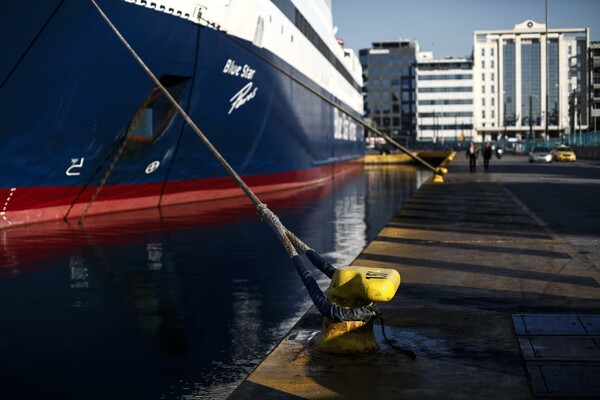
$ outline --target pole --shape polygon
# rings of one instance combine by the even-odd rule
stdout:
[[[532,120],[532,95],[530,95],[529,98],[529,138],[530,140],[533,139]]]
[[[507,136],[507,129],[506,110],[506,101],[505,97],[506,95],[504,91],[503,94],[503,122],[504,132],[503,139],[507,139],[506,134]]]
[[[546,0],[545,5],[545,27],[546,33],[545,31],[546,55],[545,59],[546,65],[546,85],[545,108],[545,140],[548,140],[548,123],[549,115],[548,111],[549,87],[549,65],[548,48],[549,50],[548,43],[548,0]]]
[[[437,126],[436,113],[434,109],[433,114],[433,126],[434,124],[433,137],[434,147],[435,149],[437,138]]]
[[[458,127],[457,122],[457,118],[455,115],[455,145],[458,139],[458,133],[457,135]]]

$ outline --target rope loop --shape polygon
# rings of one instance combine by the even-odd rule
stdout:
[[[378,311],[373,304],[367,306],[361,307],[348,308],[333,304],[328,301],[310,272],[305,266],[303,261],[300,255],[296,255],[292,260],[296,268],[297,272],[306,288],[314,304],[319,311],[321,315],[343,322],[352,321],[362,321],[367,322],[376,317]]]
[[[289,239],[287,235],[288,230],[284,227],[279,218],[268,208],[266,204],[261,202],[256,206],[262,220],[268,223],[268,224],[277,235],[284,246],[289,256],[292,257],[296,256],[298,254],[294,246]]]

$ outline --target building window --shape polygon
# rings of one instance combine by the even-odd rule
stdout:
[[[491,67],[493,70],[494,66],[494,60],[491,60]]]
[[[485,85],[482,85],[482,90],[481,88],[482,93],[485,93]]]
[[[495,104],[495,99],[493,96],[491,99],[491,105],[494,106]]]
[[[491,93],[495,93],[495,86],[493,85],[491,85]]]
[[[482,48],[481,51],[481,56],[485,56],[485,48]]]
[[[491,76],[491,80],[494,81],[495,79],[495,75],[492,71]]]
[[[516,105],[513,99],[516,97],[516,83],[515,46],[514,42],[510,41],[506,41],[503,46],[503,66],[501,72],[503,74],[504,86],[503,88],[504,92],[504,114],[503,116],[506,126],[515,126],[517,117],[516,109]]]
[[[549,117],[549,123],[553,125],[558,125],[559,119],[559,111],[558,107],[559,97],[559,64],[558,45],[558,41],[552,40],[549,45],[548,54],[548,104],[547,108]]]
[[[482,106],[485,106],[485,98],[482,98]]]
[[[482,73],[482,81],[485,81],[485,73]]]
[[[495,118],[495,110],[491,110],[491,118]]]
[[[486,115],[485,114],[485,110],[482,110],[482,119],[485,119]]]
[[[490,55],[493,56],[494,56],[494,48],[491,48],[490,51]]]
[[[525,42],[521,44],[521,75],[522,79],[521,90],[521,99],[522,97],[521,112],[522,118],[526,120],[525,125],[539,125],[541,117],[541,62],[540,58],[541,54],[541,48],[539,40],[538,41]]]
[[[482,69],[485,69],[485,62],[486,61],[482,60],[481,65],[482,65]]]

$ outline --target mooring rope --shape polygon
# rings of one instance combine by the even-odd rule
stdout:
[[[156,86],[164,95],[208,148],[213,155],[233,178],[247,196],[255,205],[263,220],[267,222],[280,240],[296,267],[297,272],[301,278],[313,302],[321,314],[342,321],[369,321],[378,314],[372,305],[361,307],[345,308],[329,303],[316,282],[304,265],[303,261],[292,243],[292,239],[304,251],[312,262],[318,255],[299,239],[284,227],[279,219],[253,192],[208,139],[139,56],[100,7],[95,0],[90,0],[105,21],[146,73],[154,82]],[[325,264],[324,260],[321,264]]]
[[[416,354],[412,351],[408,349],[403,348],[396,345],[388,338],[385,332],[385,328],[384,325],[385,325],[383,317],[381,313],[382,312],[378,312],[377,318],[378,317],[380,321],[382,334],[385,340],[389,346],[405,355],[411,359],[414,360],[416,359]]]

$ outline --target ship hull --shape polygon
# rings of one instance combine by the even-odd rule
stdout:
[[[0,68],[0,125],[2,139],[0,171],[0,227],[87,215],[239,196],[242,192],[196,134],[157,91],[154,84],[89,2],[64,0],[46,4],[37,10],[33,2],[25,1],[14,5],[2,18],[6,30],[21,38],[3,51],[7,56]],[[222,155],[256,193],[283,190],[320,182],[356,163],[364,154],[363,129],[351,122],[313,92],[333,101],[339,100],[267,50],[218,30],[120,1],[98,2],[123,35]],[[18,24],[14,21],[27,13],[30,24]]]

